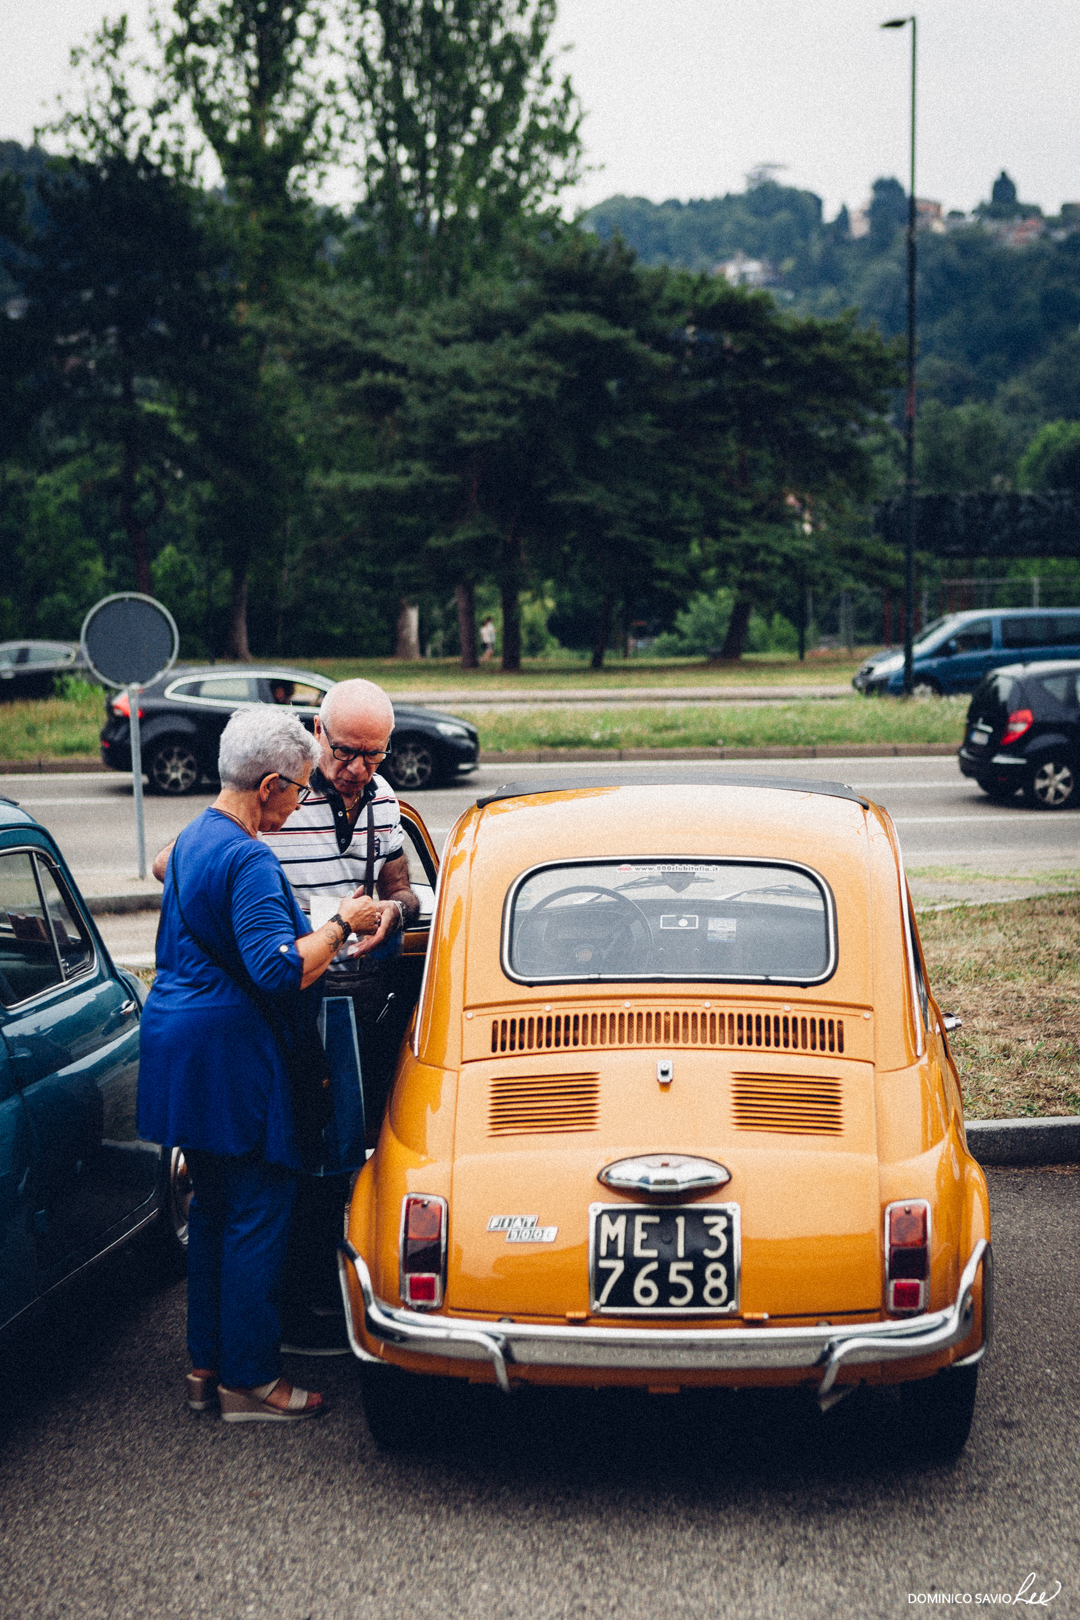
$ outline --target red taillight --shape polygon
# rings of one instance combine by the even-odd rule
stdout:
[[[409,1195],[403,1199],[400,1253],[400,1291],[403,1302],[409,1305],[430,1308],[438,1307],[442,1301],[444,1281],[447,1222],[447,1206],[444,1198],[431,1196]]]
[[[1031,710],[1027,709],[1021,709],[1010,713],[1006,730],[1002,737],[1000,746],[1004,746],[1017,741],[1032,727],[1034,718]]]
[[[115,699],[111,700],[110,707],[114,716],[130,719],[130,703],[128,691],[122,691]],[[141,706],[138,710],[138,716],[140,720],[145,716]]]
[[[886,1271],[886,1309],[893,1313],[906,1314],[924,1309],[927,1302],[929,1279],[930,1237],[930,1216],[928,1203],[923,1199],[889,1204],[885,1213]]]

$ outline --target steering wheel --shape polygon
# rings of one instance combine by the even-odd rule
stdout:
[[[518,947],[525,955],[531,947],[539,954],[550,954],[547,936],[549,930],[543,925],[559,919],[542,919],[540,914],[561,900],[576,894],[602,896],[617,903],[618,913],[603,912],[615,926],[605,943],[596,942],[585,966],[590,973],[608,969],[612,959],[622,947],[636,948],[635,972],[647,971],[652,966],[652,932],[646,915],[635,902],[617,891],[591,884],[577,884],[561,889],[547,896],[534,907],[523,921]],[[581,908],[574,907],[571,913],[576,919],[581,917]],[[550,965],[561,970],[565,963],[561,960]],[[620,965],[616,959],[612,972]],[[556,939],[555,944],[565,943]]]

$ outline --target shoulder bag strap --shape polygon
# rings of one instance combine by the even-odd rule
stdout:
[[[366,860],[364,886],[364,894],[369,897],[374,897],[375,832],[373,800],[369,800],[367,808],[366,853]]]

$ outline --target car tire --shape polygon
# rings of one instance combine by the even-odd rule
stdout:
[[[145,757],[143,767],[148,779],[149,791],[164,796],[181,796],[194,793],[200,785],[202,774],[201,762],[193,747],[186,741],[174,738],[155,744]]]
[[[440,778],[439,762],[435,746],[423,736],[407,734],[399,738],[395,736],[392,754],[387,757],[381,772],[396,792],[420,791],[435,786]]]
[[[1025,786],[1025,801],[1035,808],[1046,810],[1058,810],[1075,807],[1080,800],[1080,781],[1075,767],[1063,756],[1050,756],[1036,764]]]
[[[900,1443],[912,1461],[941,1464],[953,1463],[960,1457],[969,1436],[977,1393],[979,1365],[948,1368],[928,1378],[900,1386],[897,1432]]]
[[[192,1185],[182,1148],[162,1149],[160,1213],[146,1232],[144,1249],[149,1280],[152,1284],[163,1285],[179,1280],[186,1275],[187,1267],[189,1210],[192,1196]]]
[[[1015,779],[977,779],[979,788],[993,800],[1002,802],[1010,800],[1016,795],[1019,785]]]
[[[413,1453],[431,1449],[438,1443],[445,1443],[460,1392],[459,1381],[451,1378],[410,1374],[393,1366],[362,1366],[361,1389],[365,1417],[370,1435],[379,1449],[391,1453]]]

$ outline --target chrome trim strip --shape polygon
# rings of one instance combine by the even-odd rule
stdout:
[[[842,1364],[915,1359],[959,1344],[971,1331],[973,1311],[972,1293],[976,1276],[989,1253],[987,1241],[979,1239],[962,1274],[956,1300],[946,1309],[913,1318],[868,1323],[838,1330],[829,1327],[697,1329],[631,1328],[583,1325],[579,1327],[437,1318],[388,1305],[376,1299],[366,1263],[347,1241],[338,1246],[347,1317],[351,1315],[344,1268],[351,1265],[363,1297],[366,1329],[374,1339],[415,1354],[491,1361],[500,1389],[510,1392],[507,1364],[576,1368],[606,1368],[663,1372],[787,1368],[824,1369],[817,1396],[828,1396]]]

